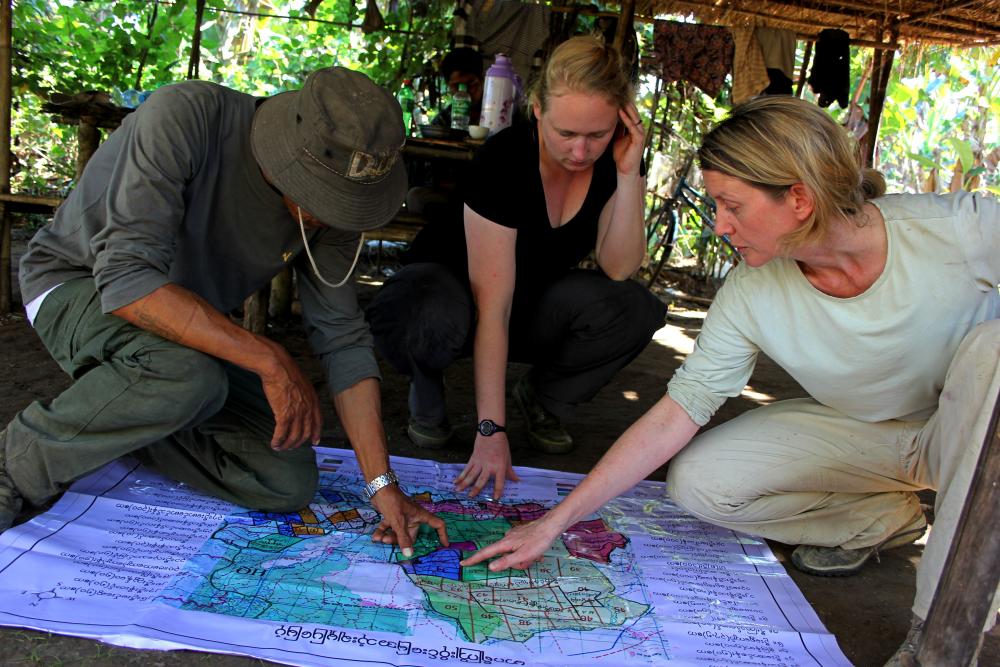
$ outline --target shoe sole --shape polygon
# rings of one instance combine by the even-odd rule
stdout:
[[[571,442],[567,444],[565,443],[554,443],[540,439],[529,431],[528,436],[535,448],[549,454],[566,454],[571,452],[575,447],[575,443]]]
[[[801,571],[814,576],[837,578],[852,576],[858,573],[873,556],[877,558],[880,552],[904,546],[913,543],[923,535],[927,527],[926,518],[921,514],[919,518],[906,526],[903,530],[876,547],[874,551],[855,567],[848,569],[843,568],[823,570],[814,568],[806,565],[799,560],[793,551],[791,560],[794,566]]]
[[[848,577],[857,574],[870,559],[871,555],[867,557],[859,564],[856,567],[849,569],[840,568],[836,569],[822,570],[807,566],[798,559],[793,552],[792,559],[792,563],[795,568],[810,575],[822,577],[835,578]]]
[[[428,449],[443,449],[452,440],[454,433],[449,434],[447,437],[441,438],[429,437],[414,431],[413,428],[408,426],[407,429],[407,434],[412,443],[421,448]]]
[[[520,391],[514,391],[515,402],[528,428],[528,438],[535,448],[549,454],[565,454],[571,452],[575,447],[575,442],[571,441],[568,443],[559,443],[545,440],[539,437],[530,430],[530,419],[528,410],[526,408]]]

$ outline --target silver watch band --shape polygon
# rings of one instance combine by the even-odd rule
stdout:
[[[366,484],[362,489],[362,494],[365,501],[370,501],[377,491],[391,484],[399,484],[398,478],[392,469],[388,469],[386,473],[381,474]]]

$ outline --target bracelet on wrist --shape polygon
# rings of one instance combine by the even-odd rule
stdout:
[[[364,485],[361,492],[366,502],[370,502],[373,496],[380,490],[388,485],[395,484],[398,486],[399,481],[394,471],[390,468],[387,472],[380,475]]]

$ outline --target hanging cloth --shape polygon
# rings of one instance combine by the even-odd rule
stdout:
[[[797,42],[797,37],[794,31],[783,29],[764,27],[756,27],[755,36],[760,46],[766,68],[779,69],[790,79],[794,78],[795,72],[795,57]]]
[[[758,27],[755,31],[755,37],[760,45],[769,79],[769,84],[762,93],[769,95],[793,93],[793,85],[795,54],[797,42],[796,33],[790,30],[762,27]]]
[[[542,48],[549,35],[551,11],[547,6],[523,3],[517,0],[465,0],[454,13],[455,19],[452,42],[457,46],[473,46],[487,57],[500,53],[507,54],[523,81],[529,75],[535,56]]]
[[[818,97],[818,106],[829,107],[836,100],[841,108],[847,108],[849,101],[850,75],[850,38],[847,32],[837,29],[823,29],[817,40],[813,65],[808,81],[812,90]]]
[[[654,43],[653,54],[662,71],[661,77],[665,83],[684,79],[692,82],[711,97],[716,97],[722,89],[726,77],[732,69],[734,56],[734,42],[730,30],[725,27],[657,20],[654,24]]]
[[[752,98],[759,94],[769,85],[770,81],[760,45],[754,37],[754,28],[741,26],[731,28],[732,35],[735,43],[733,69],[733,81],[732,98],[733,104],[739,104]]]
[[[368,0],[365,10],[363,22],[361,27],[364,34],[369,34],[384,29],[385,25],[384,19],[376,3],[376,0]]]

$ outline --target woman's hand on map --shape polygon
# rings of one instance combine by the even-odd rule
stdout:
[[[454,482],[456,491],[461,492],[469,488],[468,496],[472,497],[477,496],[490,481],[494,480],[492,500],[498,500],[502,495],[506,480],[520,481],[512,466],[510,451],[506,433],[498,432],[490,436],[477,435],[473,453],[464,469]]]
[[[395,484],[384,488],[372,497],[372,503],[382,516],[382,521],[372,535],[372,541],[398,545],[405,558],[410,558],[413,554],[412,548],[421,524],[426,524],[436,531],[442,546],[448,546],[449,542],[444,521],[428,511],[408,497]]]
[[[500,540],[479,550],[473,555],[459,562],[465,568],[501,554],[507,554],[489,563],[489,571],[498,572],[509,568],[524,569],[537,562],[541,561],[555,539],[562,533],[562,529],[543,518],[513,528]]]

